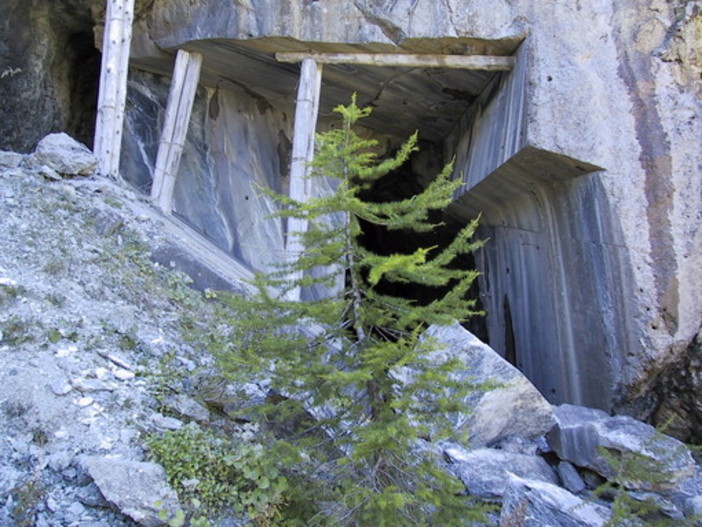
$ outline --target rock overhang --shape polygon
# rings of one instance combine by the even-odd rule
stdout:
[[[332,115],[336,105],[347,103],[353,93],[357,93],[359,105],[373,107],[373,113],[363,124],[370,129],[387,136],[404,138],[418,130],[422,140],[440,143],[455,129],[461,118],[486,88],[503,73],[495,71],[442,68],[374,66],[354,64],[325,64],[320,105],[320,120]],[[276,53],[294,52],[309,53],[382,53],[436,55],[478,55],[489,54],[496,57],[510,57],[521,43],[524,37],[514,37],[496,41],[463,37],[405,39],[401,46],[385,43],[356,43],[303,41],[288,37],[265,37],[248,39],[205,39],[182,42],[178,47],[203,54],[201,84],[215,88],[219,86],[240,90],[288,113],[294,107],[296,88],[299,78],[299,65],[276,61]],[[132,54],[132,65],[169,76],[172,66],[171,57],[138,52]]]

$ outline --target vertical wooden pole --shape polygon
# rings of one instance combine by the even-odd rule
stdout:
[[[94,141],[94,152],[98,160],[98,172],[116,179],[119,175],[119,164],[127,86],[128,68],[135,0],[107,0],[102,55],[96,125]]]
[[[177,54],[166,109],[163,127],[158,150],[151,193],[151,199],[163,212],[170,213],[172,208],[172,198],[181,157],[184,146],[197,87],[199,80],[202,61],[203,56],[199,53],[179,50]]]
[[[307,176],[309,172],[309,164],[313,161],[315,134],[321,89],[322,67],[312,59],[307,58],[302,61],[296,104],[293,139],[289,194],[291,198],[300,201],[306,201],[311,196],[311,183]],[[288,218],[286,240],[286,252],[289,259],[293,262],[304,248],[301,236],[307,229],[307,220],[295,218]],[[290,301],[299,299],[300,289],[296,288],[288,293],[287,297]],[[291,279],[299,278],[294,274]]]

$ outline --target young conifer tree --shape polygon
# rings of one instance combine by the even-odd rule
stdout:
[[[419,194],[404,200],[377,203],[363,200],[361,196],[374,182],[401,166],[418,147],[415,133],[393,157],[379,162],[372,150],[377,142],[360,138],[351,128],[371,111],[357,106],[354,96],[350,105],[335,108],[343,120],[342,127],[319,135],[310,177],[332,178],[337,188],[330,196],[315,197],[304,203],[271,193],[281,205],[281,216],[304,218],[310,225],[302,237],[304,252],[276,272],[256,275],[257,294],[249,298],[231,298],[234,309],[233,346],[219,358],[224,370],[242,376],[265,376],[278,395],[261,408],[266,415],[290,422],[286,409],[305,410],[308,417],[287,428],[286,442],[302,455],[318,481],[330,481],[318,497],[325,503],[315,521],[335,525],[460,525],[482,512],[461,495],[462,486],[439,467],[426,440],[438,440],[450,433],[449,424],[440,418],[457,409],[455,403],[469,388],[452,381],[451,373],[460,364],[432,353],[433,343],[421,335],[428,325],[462,321],[475,314],[473,301],[466,294],[477,275],[476,271],[448,267],[457,256],[473,251],[481,244],[472,239],[477,222],[468,223],[445,248],[423,247],[408,254],[378,255],[359,244],[364,222],[400,231],[430,232],[439,226],[430,220],[431,212],[448,207],[460,181],[452,181],[450,164]],[[377,291],[381,282],[435,286],[444,293],[427,305]],[[334,293],[314,301],[290,301],[286,293],[296,288],[345,284]]]

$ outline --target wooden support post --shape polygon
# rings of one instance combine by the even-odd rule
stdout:
[[[98,173],[114,178],[119,177],[119,166],[127,86],[128,68],[135,0],[107,0],[102,55],[97,114],[94,141],[94,152],[98,160]]]
[[[306,201],[311,196],[311,183],[308,177],[309,171],[309,164],[313,161],[316,124],[318,113],[321,88],[322,66],[309,58],[302,59],[300,78],[297,95],[294,125],[289,195],[293,199],[300,201]],[[301,236],[307,229],[307,221],[296,218],[287,218],[286,251],[290,259],[294,261],[304,248]],[[300,292],[299,288],[288,293],[288,299],[294,300],[299,299]]]
[[[172,197],[181,157],[184,146],[197,87],[199,81],[202,57],[200,53],[179,50],[176,57],[175,65],[168,98],[163,127],[159,145],[155,167],[151,193],[151,200],[165,213],[170,213],[172,208]]]
[[[276,59],[280,62],[295,63],[309,58],[320,64],[353,64],[377,66],[439,68],[446,68],[491,71],[510,71],[514,66],[516,58],[509,56],[458,55],[382,53],[318,53],[284,52],[276,53]]]

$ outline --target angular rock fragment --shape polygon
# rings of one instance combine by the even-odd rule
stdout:
[[[602,506],[582,499],[559,487],[550,483],[528,479],[523,479],[512,474],[509,479],[504,497],[500,519],[500,525],[517,525],[521,527],[541,527],[548,526],[571,527],[603,527],[611,517],[609,510]]]
[[[526,438],[536,438],[548,432],[554,426],[553,408],[523,374],[501,357],[492,349],[457,323],[449,326],[431,326],[427,331],[427,336],[434,338],[440,347],[432,355],[440,360],[455,356],[465,367],[455,374],[458,380],[476,387],[463,401],[464,412],[448,416],[457,432],[467,432],[471,447],[483,446],[511,436]]]
[[[551,467],[541,458],[537,456],[530,456],[485,448],[470,450],[464,449],[458,445],[452,445],[444,448],[444,454],[450,463],[449,468],[462,482],[466,487],[468,495],[490,499],[500,498],[505,493],[509,480],[510,473],[539,480],[553,484],[557,484],[557,479]]]
[[[70,383],[65,380],[66,379],[57,378],[50,381],[49,385],[52,391],[55,395],[60,396],[66,395],[71,392],[73,388]]]
[[[71,379],[70,383],[71,387],[81,393],[105,391],[112,391],[116,388],[111,384],[98,379],[86,378],[79,378]]]
[[[590,468],[605,477],[630,489],[658,491],[672,489],[680,482],[694,475],[695,464],[688,448],[682,443],[657,431],[653,427],[627,416],[609,416],[603,412],[571,405],[561,405],[556,410],[557,425],[548,435],[549,442],[560,458],[582,467]]]
[[[80,463],[90,475],[104,497],[122,512],[141,525],[148,527],[159,527],[168,523],[168,519],[174,517],[181,509],[176,493],[167,483],[165,473],[162,467],[156,463],[140,462],[123,459],[94,456],[84,456],[80,458]]]
[[[178,394],[167,398],[165,402],[175,411],[182,416],[192,419],[198,422],[209,422],[210,416],[209,409],[194,399],[183,394]]]
[[[97,159],[87,147],[64,133],[54,133],[46,136],[40,141],[32,157],[31,164],[41,167],[45,166],[60,174],[67,176],[80,175],[91,175],[97,167]]]
[[[586,489],[586,484],[573,465],[565,461],[561,461],[557,467],[557,471],[564,488],[573,493],[578,494],[582,492]]]

